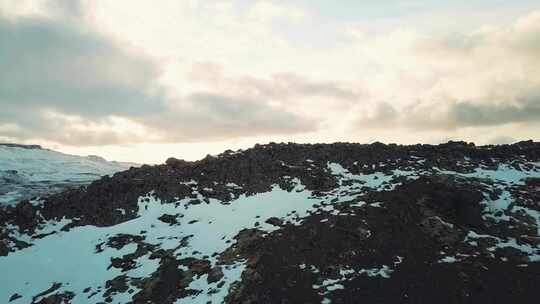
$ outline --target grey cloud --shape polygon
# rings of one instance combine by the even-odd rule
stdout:
[[[82,3],[78,0],[49,0],[45,3],[48,11],[56,15],[67,17],[77,17],[83,15],[83,7]]]
[[[497,126],[512,123],[536,123],[540,122],[540,97],[524,97],[516,103],[504,102],[495,104],[487,103],[459,102],[449,101],[426,105],[420,103],[408,106],[401,110],[398,110],[388,103],[382,103],[377,106],[376,110],[370,115],[362,117],[359,121],[360,126],[376,128],[392,126],[394,125],[416,129],[424,130],[443,129],[457,129],[469,127]]]
[[[15,111],[34,111],[38,109],[59,110],[64,113],[87,116],[118,115],[135,115],[142,112],[160,110],[159,91],[155,97],[150,92],[154,84],[154,80],[160,72],[150,60],[124,51],[113,43],[97,34],[55,22],[48,19],[26,18],[13,21],[0,18],[0,76],[0,99],[3,107]]]
[[[45,140],[70,145],[98,145],[155,141],[200,141],[218,138],[228,138],[249,135],[302,132],[315,129],[316,122],[291,113],[283,109],[268,105],[265,97],[253,98],[198,94],[175,100],[168,98],[164,88],[156,82],[162,73],[155,62],[148,58],[129,51],[111,39],[91,30],[82,24],[69,20],[54,18],[22,17],[13,20],[0,16],[0,137],[7,137],[22,141],[29,140]],[[73,128],[73,118],[79,126],[110,125],[111,117],[120,117],[139,123],[152,132],[152,138],[143,138],[140,134],[106,128]],[[64,14],[75,15],[79,7],[70,7],[68,3],[55,2]],[[67,115],[68,119],[59,119],[51,114]],[[7,124],[17,128],[1,128]]]
[[[540,68],[540,13],[536,12],[519,19],[515,24],[498,28],[487,29],[475,32],[469,35],[457,34],[450,36],[422,38],[414,40],[411,57],[419,68],[431,65],[437,66],[442,63],[442,70],[433,70],[435,76],[433,84],[425,87],[423,91],[417,92],[418,96],[447,96],[441,100],[427,100],[407,105],[399,101],[394,104],[388,102],[376,105],[372,112],[359,118],[358,125],[363,128],[385,128],[398,126],[411,129],[411,131],[424,130],[450,131],[470,127],[494,127],[509,124],[521,124],[525,127],[540,122],[540,80],[538,72]],[[410,99],[415,97],[407,94],[404,98]]]
[[[366,115],[359,119],[359,125],[363,127],[378,128],[387,128],[393,126],[398,121],[399,117],[399,113],[393,106],[388,103],[384,102],[380,102],[375,105],[375,109],[370,115]]]
[[[192,141],[200,137],[221,139],[221,138],[256,135],[285,134],[313,131],[316,125],[316,121],[299,116],[263,102],[242,97],[233,97],[207,93],[198,93],[189,96],[181,103],[180,107],[170,112],[157,115],[150,115],[142,119],[143,123],[156,127],[155,132],[169,129],[177,131],[166,133],[162,135],[167,141]]]
[[[348,102],[356,102],[360,96],[357,92],[338,83],[334,82],[311,81],[292,74],[278,74],[273,76],[272,81],[266,81],[250,78],[245,79],[246,84],[251,85],[259,90],[262,94],[276,98],[287,98],[301,96],[314,97],[312,96],[329,97],[334,98]]]
[[[465,102],[456,104],[452,109],[449,116],[452,120],[449,121],[449,125],[454,127],[471,126],[489,126],[500,125],[509,123],[530,122],[540,122],[540,99],[532,99],[517,105],[509,104],[491,105],[487,104],[477,105]],[[451,124],[454,120],[455,124]]]
[[[19,120],[19,126],[25,127],[2,129],[1,121],[3,117],[0,117],[0,137],[12,138],[18,141],[27,142],[31,142],[37,140],[44,140],[75,146],[111,145],[118,144],[125,144],[141,142],[145,140],[140,135],[133,133],[118,133],[111,129],[93,130],[81,130],[73,127],[72,123],[56,118],[54,119],[48,118],[40,113],[27,113],[24,117]],[[81,124],[89,125],[97,122],[93,121],[82,119]],[[108,123],[108,118],[102,118],[101,123]]]
[[[366,96],[366,93],[356,87],[352,88],[343,83],[328,81],[316,81],[304,78],[292,73],[281,73],[272,75],[271,79],[266,79],[251,77],[228,77],[223,73],[222,68],[218,65],[210,63],[200,63],[195,65],[191,75],[192,81],[201,81],[213,85],[218,85],[233,90],[239,88],[246,92],[248,95],[267,98],[279,102],[285,102],[300,97],[320,97],[329,98],[351,104],[356,102],[361,98]]]

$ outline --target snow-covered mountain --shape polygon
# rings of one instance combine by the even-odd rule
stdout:
[[[194,303],[537,303],[540,268],[540,143],[523,142],[512,145],[478,147],[461,141],[435,146],[425,145],[403,146],[378,144],[368,145],[349,144],[313,145],[281,144],[258,145],[245,151],[227,152],[195,162],[170,159],[163,165],[133,168],[96,181],[87,187],[12,206],[0,212],[0,303]]]
[[[72,188],[89,183],[104,176],[127,169],[136,164],[109,161],[97,156],[90,156],[84,157],[65,154],[51,150],[45,149],[37,145],[0,144],[0,205],[14,204],[24,199],[29,199],[36,196],[45,196],[59,192],[68,188]]]

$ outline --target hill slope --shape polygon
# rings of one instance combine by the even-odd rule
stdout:
[[[81,189],[68,191],[40,200],[28,201],[0,212],[0,270],[11,275],[1,277],[0,300],[15,303],[404,303],[537,303],[540,272],[540,143],[524,142],[512,145],[479,147],[459,141],[438,146],[420,145],[413,146],[340,144],[322,145],[274,144],[256,146],[246,151],[228,152],[196,162],[169,159],[164,165],[135,168],[103,178]]]
[[[36,145],[0,144],[0,205],[13,204],[25,199],[59,192],[68,188],[77,188],[103,176],[127,169],[134,164],[117,162],[110,162],[97,156],[84,157],[66,154],[42,148]]]

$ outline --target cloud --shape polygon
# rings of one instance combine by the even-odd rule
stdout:
[[[47,141],[64,145],[111,145],[137,143],[204,142],[250,136],[262,140],[275,136],[295,140],[389,140],[416,141],[426,138],[460,137],[472,129],[484,131],[490,129],[489,137],[509,135],[523,125],[523,134],[534,134],[539,122],[540,62],[540,12],[531,13],[508,25],[483,27],[469,32],[447,34],[400,26],[392,30],[392,24],[373,32],[359,23],[348,23],[309,9],[308,4],[298,7],[267,1],[259,1],[248,4],[235,1],[163,1],[157,6],[152,1],[84,1],[44,0],[26,1],[0,0],[0,139],[19,141]],[[359,128],[379,129],[371,132],[358,132]]]
[[[304,21],[307,17],[305,11],[298,7],[293,6],[289,4],[285,4],[281,3],[279,5],[270,1],[263,0],[259,0],[254,3],[250,9],[248,13],[248,18],[253,19],[260,21],[265,22],[271,19],[282,18],[294,22],[300,22]]]
[[[189,77],[191,81],[205,85],[205,88],[220,92],[227,92],[230,94],[242,94],[251,96],[255,98],[263,98],[270,99],[276,102],[283,103],[298,100],[298,98],[310,98],[317,97],[336,102],[349,104],[358,102],[361,98],[365,96],[365,92],[354,86],[343,82],[324,80],[312,80],[306,77],[302,77],[294,73],[283,73],[273,74],[267,79],[247,76],[237,77],[232,77],[225,75],[222,67],[218,64],[206,63],[194,64]]]
[[[44,4],[46,12],[54,15],[66,17],[79,17],[83,15],[83,10],[84,10],[83,6],[81,2],[77,0],[46,0]],[[32,0],[35,2],[38,0]]]
[[[131,115],[147,111],[159,110],[160,91],[152,92],[160,72],[154,63],[149,59],[127,51],[96,33],[86,30],[58,23],[46,18],[17,18],[14,22],[0,17],[0,50],[2,54],[0,58],[0,99],[4,107],[26,111],[46,108],[51,109],[59,109],[67,113],[87,116],[118,115],[126,114]],[[133,100],[137,100],[135,108],[128,105],[133,105]]]
[[[54,7],[52,16],[31,15],[8,18],[0,14],[0,107],[0,137],[23,141],[48,141],[65,145],[101,145],[146,142],[201,141],[219,138],[230,138],[248,135],[303,132],[315,129],[316,123],[291,112],[284,108],[267,104],[267,98],[220,95],[219,93],[191,92],[187,96],[171,97],[166,88],[158,82],[162,72],[157,62],[96,31],[84,24],[65,17],[80,14],[80,8],[65,1],[49,2]]]
[[[420,130],[452,130],[471,127],[498,126],[513,123],[536,123],[540,122],[540,98],[535,98],[527,101],[522,101],[517,104],[508,103],[492,104],[477,104],[469,102],[461,102],[449,101],[436,103],[426,104],[419,103],[405,107],[399,110],[387,103],[378,103],[375,110],[361,118],[358,124],[362,127],[377,128],[384,128],[393,126],[397,126]]]
[[[171,111],[148,116],[142,119],[143,124],[154,127],[154,132],[161,135],[164,140],[170,142],[184,142],[199,141],[200,138],[223,139],[245,136],[300,133],[313,131],[317,121],[293,114],[278,107],[267,104],[258,100],[246,99],[242,97],[232,97],[210,93],[195,93],[187,97]]]
[[[540,34],[540,12],[535,12],[521,18],[509,26],[482,28],[469,34],[455,34],[443,37],[431,37],[413,32],[397,33],[390,40],[398,41],[401,46],[396,46],[397,53],[392,52],[391,42],[387,40],[381,42],[390,53],[383,55],[389,60],[392,67],[401,70],[402,85],[396,84],[394,96],[382,99],[360,110],[357,126],[376,128],[391,126],[424,131],[436,130],[449,132],[463,128],[501,126],[509,124],[534,124],[540,122],[540,56],[540,44],[538,38]],[[417,86],[415,90],[410,91],[406,89]]]

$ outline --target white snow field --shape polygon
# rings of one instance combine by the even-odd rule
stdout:
[[[0,145],[0,205],[14,204],[24,199],[28,199],[32,197],[54,193],[63,190],[68,187],[83,185],[100,178],[102,176],[125,170],[136,164],[109,161],[97,156],[89,156],[85,157],[65,154],[47,149]]]

